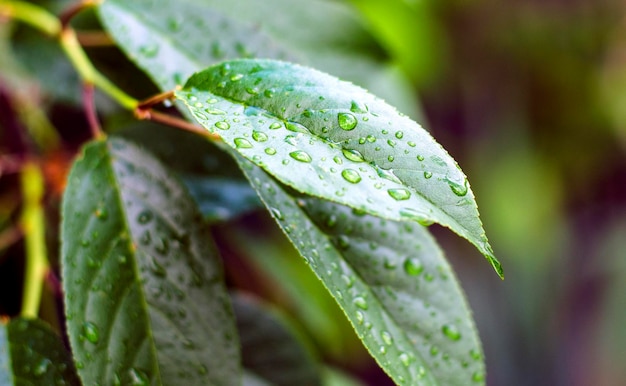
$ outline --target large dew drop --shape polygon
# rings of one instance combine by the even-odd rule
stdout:
[[[362,154],[359,151],[350,149],[342,149],[342,152],[345,157],[350,160],[354,162],[364,162],[364,158]]]
[[[449,339],[453,341],[457,341],[461,339],[461,334],[458,330],[454,325],[447,324],[442,327],[442,333]]]
[[[344,169],[341,174],[343,178],[347,181],[351,183],[357,183],[361,181],[361,177],[357,171],[352,169]]]
[[[447,182],[451,189],[454,194],[458,196],[464,196],[467,194],[468,190],[467,184],[467,180],[464,180],[463,184],[453,181],[447,178],[444,180]]]
[[[239,149],[246,148],[251,148],[253,147],[251,143],[247,140],[243,138],[235,138],[234,141],[235,147]]]
[[[303,151],[299,150],[298,151],[294,151],[288,154],[292,157],[292,158],[298,161],[306,163],[310,163],[312,160],[311,156],[307,153]]]
[[[98,343],[99,339],[99,331],[96,325],[90,322],[85,322],[83,325],[83,334],[86,339],[91,343],[95,344]]]
[[[344,130],[348,130],[346,131],[352,130],[356,127],[357,123],[357,120],[355,116],[349,113],[339,113],[338,116],[338,120],[339,126]]]
[[[400,189],[390,189],[388,190],[388,194],[394,199],[398,201],[407,200],[411,197],[411,192],[406,189],[398,188]]]

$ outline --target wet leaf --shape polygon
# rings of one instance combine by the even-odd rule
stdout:
[[[199,123],[212,133],[221,136],[224,142],[283,183],[301,192],[353,207],[380,217],[400,221],[416,221],[423,224],[438,223],[449,228],[475,245],[491,263],[500,276],[502,270],[489,245],[480,221],[475,200],[466,177],[452,158],[421,126],[363,89],[307,67],[271,60],[235,60],[211,67],[191,77],[182,90],[176,93]]]
[[[220,0],[180,0],[169,5],[156,0],[136,0],[131,2],[120,0],[108,0],[99,6],[99,14],[104,26],[121,47],[138,66],[146,71],[162,90],[168,90],[183,82],[195,72],[224,60],[251,57],[286,59],[309,64],[340,77],[368,87],[415,117],[420,115],[416,108],[418,104],[408,81],[384,55],[353,9],[344,4],[322,0],[264,0],[264,7],[259,7],[256,0],[233,0],[225,2]],[[281,17],[274,17],[277,9],[282,10]]]
[[[116,125],[116,129],[122,129],[116,134],[140,145],[168,166],[170,170],[179,176],[198,206],[205,219],[212,223],[225,221],[261,207],[259,199],[247,180],[242,174],[238,166],[230,156],[219,149],[208,140],[188,132],[144,121],[140,122],[134,121],[130,124]]]
[[[243,159],[242,166],[281,227],[342,308],[373,357],[398,384],[464,386],[473,384],[484,385],[484,366],[481,347],[470,313],[454,274],[436,243],[425,228],[419,224],[390,221],[364,214],[350,208],[296,193],[273,180],[265,179],[263,171]]]
[[[72,168],[63,201],[62,240],[63,285],[69,336],[79,374],[85,384],[186,384],[213,385],[234,384],[240,376],[238,346],[233,316],[223,282],[220,263],[197,208],[180,183],[152,156],[129,142],[119,139],[90,143]]]
[[[0,385],[24,385],[28,384],[37,385],[81,385],[69,354],[66,350],[59,336],[54,332],[43,321],[20,318],[11,320],[7,325],[0,323]]]

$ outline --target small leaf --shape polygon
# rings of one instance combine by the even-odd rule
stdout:
[[[272,180],[263,179],[263,171],[242,159],[241,165],[267,206],[280,215],[275,217],[278,223],[341,306],[370,353],[398,384],[464,386],[472,384],[484,385],[484,366],[479,339],[463,295],[452,271],[434,240],[422,225],[380,219],[346,207],[295,193]]]
[[[303,385],[321,385],[318,366],[303,344],[293,328],[289,325],[287,317],[273,310],[268,306],[253,298],[242,294],[234,294],[233,299],[233,307],[236,317],[242,348],[242,364],[247,372],[251,372],[274,385],[278,386]]]
[[[59,336],[54,332],[42,321],[19,318],[11,320],[7,325],[0,323],[0,385],[20,385],[24,384],[41,385],[81,385],[77,376],[70,356],[65,349]]]
[[[238,366],[239,359],[236,332],[228,297],[224,288],[220,263],[197,209],[179,182],[172,178],[166,168],[150,155],[129,142],[119,139],[90,143],[72,168],[63,201],[62,242],[63,285],[69,336],[79,374],[85,384],[151,384],[160,385],[181,384],[214,385],[235,384],[240,376]]]
[[[301,192],[353,207],[377,216],[399,221],[416,221],[423,224],[437,223],[448,227],[474,244],[492,264],[500,276],[502,270],[489,245],[480,221],[474,197],[466,178],[452,157],[419,125],[361,88],[312,69],[284,62],[268,60],[236,60],[211,67],[191,77],[182,90],[176,93],[199,123],[212,133],[220,135],[226,143],[283,183]]]

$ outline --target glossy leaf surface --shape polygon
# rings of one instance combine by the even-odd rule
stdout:
[[[264,172],[243,159],[242,166],[281,227],[339,303],[371,354],[398,384],[417,385],[484,385],[484,367],[479,340],[463,295],[452,271],[434,240],[423,226],[413,223],[396,222],[373,217],[340,205],[297,194],[274,181],[263,179]]]
[[[59,336],[42,321],[20,318],[16,318],[5,325],[0,322],[0,385],[66,385],[79,386],[80,382],[74,368],[71,358]]]
[[[423,224],[435,222],[448,227],[474,244],[492,264],[501,276],[502,270],[489,245],[480,221],[474,197],[466,177],[452,158],[421,126],[363,89],[307,67],[271,60],[235,60],[211,67],[191,77],[183,89],[176,94],[186,105],[199,123],[212,133],[220,135],[227,144],[285,184],[301,192],[350,206],[380,217],[401,221],[416,221]]]
[[[166,385],[177,384],[218,385],[237,384],[239,376],[238,342],[228,297],[223,286],[221,265],[195,205],[180,183],[150,154],[124,140],[113,139],[89,144],[72,168],[63,201],[62,244],[63,281],[69,337],[79,374],[85,384],[141,384]]]

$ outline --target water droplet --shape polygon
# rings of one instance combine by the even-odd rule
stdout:
[[[481,353],[477,350],[473,349],[471,350],[470,351],[470,356],[473,360],[477,361],[481,359],[482,357]]]
[[[388,332],[387,331],[383,331],[382,333],[381,331],[381,338],[386,345],[390,345],[393,343],[393,339],[392,335]]]
[[[275,218],[279,220],[283,220],[283,216],[281,211],[279,209],[275,208],[270,208],[272,214],[273,214]]]
[[[406,273],[412,276],[416,276],[421,274],[424,270],[424,268],[421,262],[416,258],[410,257],[405,260],[403,266]]]
[[[282,124],[278,122],[273,122],[275,123],[270,124],[269,129],[273,130],[280,129],[282,126]]]
[[[343,164],[343,160],[338,156],[334,156],[336,157],[333,157],[333,161],[337,164],[339,165]]]
[[[251,148],[253,147],[251,143],[247,140],[239,137],[234,139],[234,143],[236,148],[240,149],[245,148]]]
[[[269,147],[268,148],[264,148],[266,149],[264,150],[266,154],[271,155],[275,155],[277,151],[276,150],[276,149]]]
[[[392,169],[383,169],[376,165],[372,165],[375,169],[379,177],[398,183],[398,184],[402,184],[402,183],[399,179],[394,173]]]
[[[166,269],[154,258],[152,258],[151,261],[150,268],[154,274],[160,277],[166,277],[167,273]]]
[[[294,151],[288,154],[291,156],[291,157],[298,161],[306,163],[310,163],[312,160],[311,156],[307,153],[303,151],[299,150],[298,151]]]
[[[106,220],[108,217],[108,213],[105,208],[100,208],[96,210],[95,214],[98,219],[102,220]]]
[[[155,57],[158,53],[159,49],[159,45],[155,43],[151,43],[151,44],[144,46],[140,47],[140,53],[146,57],[151,58]]]
[[[232,81],[237,81],[241,80],[244,76],[243,74],[235,74],[230,77],[231,82]]]
[[[272,98],[275,94],[275,90],[270,88],[271,89],[267,89],[264,91],[264,95],[269,98]]]
[[[389,162],[393,162],[395,158],[393,157],[395,156],[389,155],[387,158]]]
[[[402,139],[404,134],[403,133],[402,131],[399,131],[395,133],[395,137],[398,139]]]
[[[355,113],[366,113],[368,110],[367,106],[356,101],[352,101],[351,104],[350,111],[354,112]]]
[[[415,147],[416,145],[416,143],[412,141],[408,141],[407,144],[411,147]],[[418,158],[419,160],[419,157]]]
[[[257,95],[259,91],[258,88],[254,87],[248,87],[247,89],[246,87],[246,92],[251,95]]]
[[[396,142],[390,139],[387,142],[390,147],[394,147],[396,146]]]
[[[153,217],[153,213],[151,211],[145,210],[144,210],[138,215],[137,220],[140,224],[146,224],[151,221]]]
[[[477,382],[483,382],[485,379],[484,373],[479,371],[475,372],[474,372],[472,376],[472,381]]]
[[[364,158],[360,152],[356,150],[346,149],[342,149],[342,152],[345,157],[350,160],[354,162],[364,162]]]
[[[88,322],[84,322],[82,328],[84,337],[91,343],[96,344],[98,343],[99,339],[99,331],[97,327],[94,323]]]
[[[341,173],[342,177],[347,181],[351,183],[357,183],[361,181],[361,177],[357,171],[352,169],[344,169]]]
[[[430,179],[433,175],[433,173],[428,171],[424,171],[424,178],[426,179]]]
[[[461,334],[455,326],[450,324],[447,324],[442,327],[442,333],[449,339],[453,341],[457,341],[461,339]]]
[[[387,348],[384,346],[380,346],[379,351],[380,354],[385,355],[386,355],[387,351]]]
[[[417,156],[418,161],[420,161],[420,162],[424,160],[424,156],[420,155]]]
[[[388,189],[388,194],[394,199],[398,201],[404,200],[408,200],[411,196],[411,192],[406,189],[400,188],[396,189]]]
[[[49,359],[45,358],[44,357],[33,369],[33,375],[37,377],[41,377],[43,375],[47,372],[49,367],[52,363]]]
[[[268,140],[268,136],[265,133],[257,131],[253,131],[252,136],[253,139],[258,142],[264,142]]]
[[[292,122],[286,122],[285,125],[286,129],[293,132],[305,133],[309,133],[309,130],[304,126],[298,123]]]
[[[230,126],[227,122],[223,121],[219,121],[214,124],[218,129],[224,130],[228,130],[230,127]]]
[[[346,131],[352,130],[356,127],[357,123],[357,120],[355,116],[351,114],[347,113],[339,113],[338,116],[338,120],[339,126],[344,130],[348,130]]]
[[[142,371],[134,368],[130,368],[129,372],[131,383],[132,386],[147,386],[150,382],[148,376]]]
[[[445,180],[447,182],[451,189],[454,194],[458,196],[465,196],[468,191],[467,182],[466,178],[463,183],[464,184],[461,184],[455,181],[451,180],[446,177]]]
[[[357,311],[355,314],[355,315],[357,322],[359,325],[363,323],[365,318],[364,319],[364,315],[361,311]]]
[[[430,354],[431,356],[435,356],[438,355],[439,351],[438,347],[433,345],[434,346],[431,346],[430,350]]]
[[[399,355],[399,359],[402,364],[406,367],[410,367],[409,366],[411,362],[411,358],[408,354],[404,353],[402,353]]]
[[[354,305],[359,308],[363,310],[367,310],[369,307],[369,306],[366,300],[362,297],[355,297],[353,300]]]

